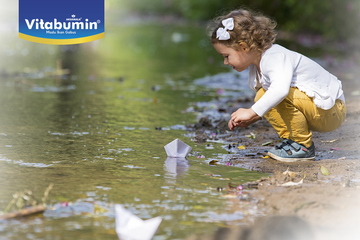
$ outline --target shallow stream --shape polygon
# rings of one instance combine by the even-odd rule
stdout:
[[[194,233],[209,233],[226,224],[241,224],[241,220],[252,212],[234,211],[230,203],[222,197],[224,193],[216,191],[216,187],[225,187],[230,182],[238,184],[260,178],[264,174],[222,165],[211,166],[207,163],[213,158],[220,158],[227,153],[220,144],[213,144],[214,149],[208,149],[203,145],[195,144],[182,128],[186,124],[194,124],[197,118],[192,111],[185,113],[191,103],[211,100],[217,93],[202,86],[193,84],[194,79],[230,70],[223,67],[221,59],[210,45],[202,27],[159,25],[115,25],[107,27],[105,39],[85,44],[69,46],[54,46],[33,43],[18,39],[16,35],[1,39],[0,86],[0,209],[4,209],[11,200],[14,192],[30,189],[39,200],[49,184],[54,184],[47,201],[49,207],[42,215],[16,220],[0,221],[0,239],[117,239],[115,227],[114,204],[120,204],[143,219],[160,216],[164,219],[154,239],[182,239]],[[190,145],[194,152],[184,164],[172,159],[167,159],[163,146],[177,138]],[[206,158],[197,158],[201,154]]]

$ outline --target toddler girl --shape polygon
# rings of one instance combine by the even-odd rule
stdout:
[[[231,131],[236,127],[245,127],[265,117],[284,141],[266,152],[270,157],[283,162],[292,162],[302,160],[315,160],[315,147],[312,141],[312,134],[311,130],[321,132],[332,131],[340,126],[344,120],[346,113],[345,100],[341,83],[338,79],[312,60],[296,52],[287,49],[274,43],[276,36],[274,30],[276,23],[265,16],[259,15],[247,10],[240,9],[232,12],[225,16],[218,17],[215,21],[216,26],[211,34],[212,45],[218,53],[224,57],[224,64],[240,72],[249,68],[249,74],[248,83],[251,88],[256,91],[255,103],[248,109],[240,108],[231,115],[228,125]]]

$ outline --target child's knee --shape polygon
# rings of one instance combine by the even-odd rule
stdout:
[[[260,88],[256,93],[256,95],[254,99],[254,102],[256,102],[264,95],[266,91],[262,88]]]

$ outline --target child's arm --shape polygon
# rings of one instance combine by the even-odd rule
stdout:
[[[246,127],[255,122],[261,119],[262,116],[271,109],[275,107],[287,96],[289,91],[294,70],[293,63],[290,58],[283,53],[275,53],[267,56],[263,57],[261,66],[262,70],[262,73],[267,79],[265,83],[269,85],[265,93],[252,107],[248,109],[240,108],[235,112],[231,115],[231,119],[228,124],[231,131],[235,127]]]
[[[283,100],[285,99],[289,92],[294,71],[294,64],[292,60],[287,56],[283,53],[275,53],[263,58],[262,63],[262,73],[266,78],[264,85],[268,85],[267,88],[263,86],[266,91],[262,97],[251,107],[256,114],[260,116],[264,116],[266,112],[275,107]]]

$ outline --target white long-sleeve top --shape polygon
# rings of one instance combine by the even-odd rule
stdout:
[[[260,86],[267,91],[251,108],[261,117],[271,109],[279,104],[288,95],[290,87],[296,87],[314,100],[316,106],[325,110],[329,109],[333,107],[336,99],[340,99],[346,102],[343,94],[341,82],[333,75],[327,71],[314,61],[299,53],[287,49],[279,45],[275,44],[262,54],[260,65],[260,75],[255,65],[250,65],[248,83],[253,90],[257,90]]]

